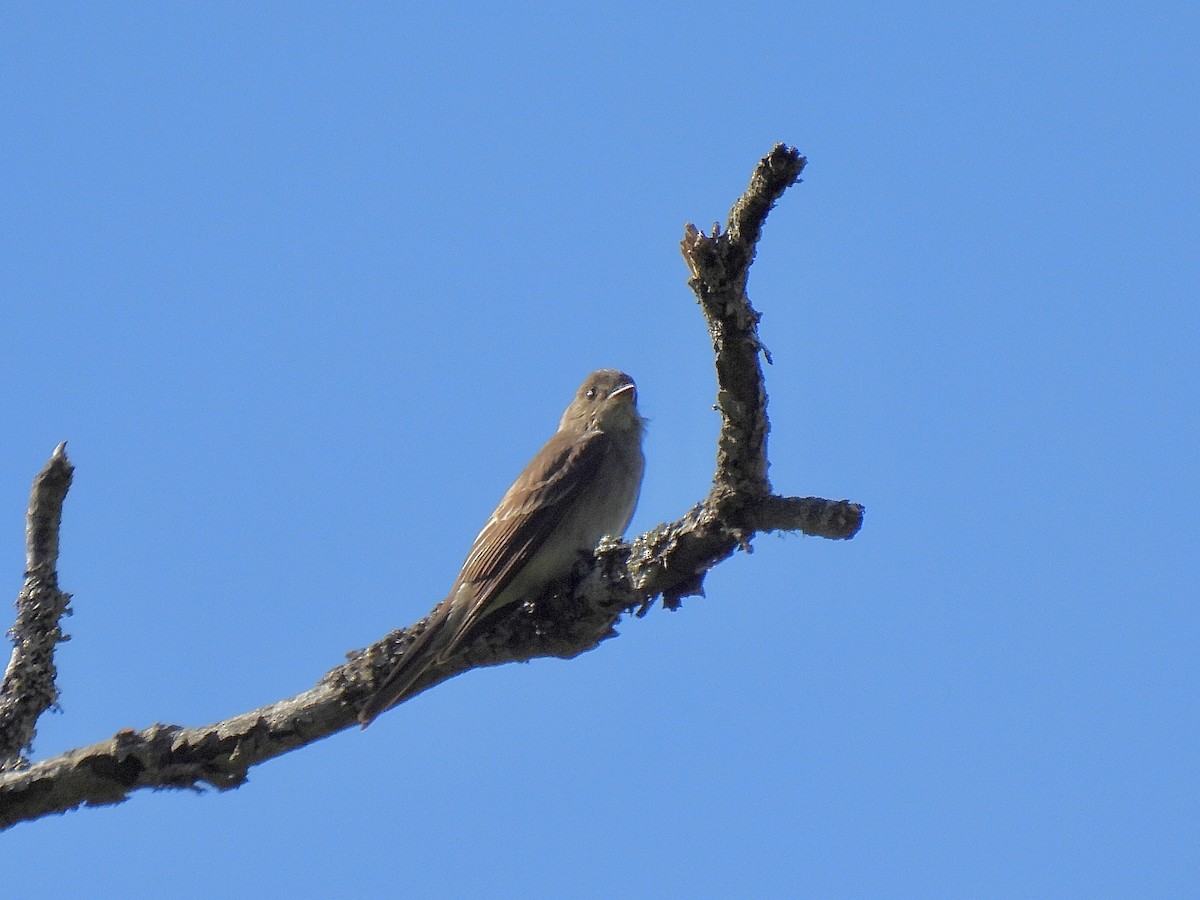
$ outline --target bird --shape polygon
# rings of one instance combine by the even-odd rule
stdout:
[[[644,468],[642,438],[646,421],[637,410],[637,388],[632,377],[613,368],[590,372],[561,417],[557,431],[523,469],[480,530],[447,596],[435,608],[422,631],[410,644],[399,662],[363,705],[358,718],[362,728],[408,696],[415,683],[431,666],[446,663],[462,644],[476,635],[481,622],[495,611],[516,602],[538,597],[543,588],[567,575],[583,552],[592,552],[605,534],[621,538],[633,515],[639,498]]]

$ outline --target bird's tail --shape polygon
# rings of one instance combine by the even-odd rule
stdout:
[[[444,649],[453,635],[453,629],[446,626],[453,598],[448,598],[438,606],[427,620],[424,628],[406,649],[400,661],[362,708],[358,717],[361,727],[366,728],[380,714],[405,699],[415,683]]]

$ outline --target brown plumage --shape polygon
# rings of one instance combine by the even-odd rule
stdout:
[[[551,582],[566,575],[582,552],[593,550],[603,535],[622,536],[636,507],[643,471],[641,444],[643,421],[636,408],[636,387],[628,374],[605,368],[589,374],[561,418],[559,428],[516,479],[480,531],[450,591],[395,668],[363,707],[358,719],[364,727],[384,711],[407,697],[416,680],[432,665],[446,662],[487,615],[514,602],[534,598]]]

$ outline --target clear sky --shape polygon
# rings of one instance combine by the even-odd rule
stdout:
[[[775,141],[798,145],[811,165],[770,218],[749,286],[770,351],[771,477],[781,493],[855,499],[868,507],[864,531],[852,542],[769,535],[709,576],[706,596],[622,625],[620,638],[572,662],[545,660],[466,674],[377,721],[262,766],[233,794],[141,793],[120,807],[72,812],[0,834],[5,885],[25,898],[76,896],[993,897],[1186,896],[1200,884],[1200,579],[1197,575],[1200,187],[1197,172],[1200,16],[1194,3],[758,4],[6,4],[0,14],[0,374],[0,556],[10,598],[20,589],[28,483],[61,439],[77,468],[63,532],[61,583],[76,596],[59,658],[63,709],[40,722],[38,758],[159,721],[198,726],[304,690],[353,650],[423,616],[449,586],[473,535],[591,368],[619,366],[638,378],[649,464],[633,531],[678,517],[706,493],[715,463],[712,352],[677,249],[684,223],[720,220]]]

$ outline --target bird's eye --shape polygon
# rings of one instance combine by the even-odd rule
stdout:
[[[597,392],[595,388],[589,388],[585,393],[585,397],[590,400],[595,398]]]

